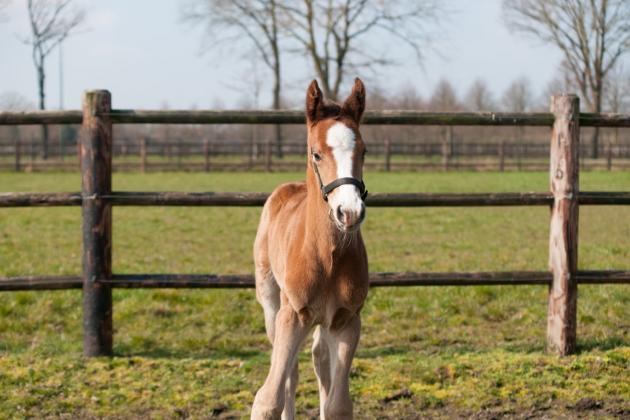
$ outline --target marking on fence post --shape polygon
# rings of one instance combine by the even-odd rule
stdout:
[[[98,283],[97,280],[111,278],[111,270],[112,221],[111,205],[98,196],[111,194],[111,175],[112,125],[108,115],[111,110],[111,94],[106,90],[85,91],[83,99],[83,122],[81,138],[82,208],[83,259],[83,307],[84,355],[89,356],[111,355],[112,351],[112,294],[110,285]]]
[[[554,197],[554,201],[551,212],[549,245],[549,266],[554,278],[549,289],[547,331],[547,344],[549,350],[563,356],[574,352],[576,347],[577,278],[578,238],[578,224],[579,206],[578,201],[579,183],[579,99],[576,95],[557,95],[552,97],[551,110],[555,115],[550,148],[550,187]]]

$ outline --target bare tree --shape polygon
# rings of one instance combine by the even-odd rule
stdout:
[[[487,111],[493,109],[495,106],[495,102],[492,94],[486,82],[482,79],[477,79],[470,88],[467,93],[465,99],[465,104],[468,109],[478,111]]]
[[[437,84],[429,100],[429,105],[432,110],[439,111],[455,111],[459,109],[460,105],[454,88],[448,80],[442,79]]]
[[[610,74],[606,81],[604,92],[604,100],[607,110],[614,113],[628,112],[630,108],[630,74],[626,73],[622,67],[618,65]],[[619,127],[615,127],[612,131],[612,136],[608,136],[608,141],[606,145],[608,168],[611,169],[612,148],[619,144]]]
[[[0,93],[0,110],[9,111],[24,111],[29,109],[33,107],[33,105],[27,98],[20,94],[16,92],[12,91],[8,91]]]
[[[606,109],[611,112],[616,113],[628,112],[630,105],[630,74],[624,71],[622,67],[618,67],[613,71],[611,72],[606,82],[604,90],[604,101]]]
[[[437,84],[429,100],[429,106],[431,110],[444,112],[453,111],[458,111],[461,107],[455,89],[449,81],[445,79],[441,79]],[[446,170],[448,163],[448,158],[453,155],[454,145],[453,126],[449,125],[441,128],[442,136],[442,149],[443,163]]]
[[[37,77],[39,97],[39,109],[45,109],[45,60],[52,50],[75,31],[83,23],[85,16],[84,10],[72,8],[72,0],[27,0],[27,7],[31,30],[31,35],[23,40],[26,44],[32,46],[32,57],[37,73]],[[45,124],[42,128],[42,140],[43,144],[42,157],[47,160],[48,154],[48,128]]]
[[[574,93],[579,91],[579,89],[574,82],[572,75],[570,73],[566,64],[563,61],[559,66],[557,74],[549,81],[543,90],[535,106],[536,110],[542,112],[548,111],[551,97],[559,93]]]
[[[355,0],[304,0],[300,3],[286,0],[282,4],[283,26],[290,36],[299,46],[297,51],[304,54],[310,59],[323,91],[326,96],[334,99],[338,97],[341,84],[348,71],[357,69],[366,70],[393,63],[386,54],[392,43],[383,43],[378,40],[367,43],[368,35],[377,36],[386,36],[392,42],[397,42],[410,48],[420,60],[424,51],[428,49],[429,27],[437,21],[442,11],[441,3],[436,0],[391,0],[387,1]]]
[[[532,91],[529,80],[525,77],[521,77],[511,83],[505,91],[502,98],[502,102],[504,109],[508,112],[519,113],[529,111],[533,103],[533,98]]]
[[[10,0],[0,0],[0,23],[6,22],[8,19],[8,18],[5,13],[5,9],[7,8],[10,3]]]
[[[263,62],[273,74],[272,107],[276,109],[281,109],[281,49],[280,45],[279,8],[276,0],[192,0],[183,8],[183,17],[185,21],[205,25],[209,37],[213,43],[219,44],[223,41],[231,41],[245,37],[255,49]],[[280,125],[276,125],[276,155],[282,158],[282,130]]]
[[[507,112],[522,113],[530,110],[533,105],[533,97],[529,79],[522,77],[513,81],[504,92],[501,100],[503,107]],[[513,135],[514,149],[516,153],[518,170],[522,170],[522,163],[524,152],[524,148],[525,126],[515,126],[513,129]]]
[[[503,0],[504,15],[511,28],[553,44],[560,49],[564,57],[564,63],[591,112],[602,112],[603,92],[606,78],[621,56],[630,50],[630,3],[626,0]],[[595,128],[593,136],[592,147],[592,157],[597,159],[599,129]]]

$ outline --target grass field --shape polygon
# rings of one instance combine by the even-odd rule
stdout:
[[[363,315],[363,334],[352,372],[351,387],[357,418],[384,418],[490,416],[630,417],[630,286],[581,286],[578,304],[578,355],[561,359],[545,354],[546,287],[459,287],[392,288],[371,290]],[[254,394],[268,370],[270,344],[265,339],[262,312],[250,290],[114,290],[115,358],[88,359],[81,357],[81,300],[80,291],[0,293],[0,417],[111,417],[115,418],[246,417]],[[503,208],[370,209],[363,230],[373,271],[546,270],[549,210],[543,207]],[[114,209],[114,272],[248,273],[252,271],[251,250],[260,208],[203,208],[127,207]],[[80,210],[76,208],[0,209],[0,276],[27,274],[78,274],[80,270]],[[458,192],[547,191],[548,173],[372,173],[365,176],[369,190],[377,192]],[[630,263],[630,207],[580,207],[580,265],[584,269],[627,269]],[[262,174],[127,174],[114,175],[115,190],[269,191],[281,181],[304,178],[302,173]],[[78,191],[81,177],[72,173],[20,174],[0,173],[0,191]],[[301,355],[301,381],[298,391],[299,419],[317,415],[317,392],[307,344]],[[588,172],[580,174],[582,190],[630,190],[630,172]]]

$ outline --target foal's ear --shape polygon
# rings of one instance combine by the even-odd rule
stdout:
[[[320,113],[319,111],[323,104],[324,99],[321,91],[316,80],[313,80],[310,84],[307,90],[306,101],[306,112],[307,122],[310,124],[316,122],[319,118]]]
[[[365,88],[363,82],[357,77],[354,84],[352,91],[350,95],[345,101],[342,108],[342,112],[347,115],[354,119],[357,124],[359,123],[365,109]]]

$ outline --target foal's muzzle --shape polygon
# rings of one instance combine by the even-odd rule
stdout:
[[[335,213],[335,218],[340,228],[345,231],[352,231],[358,228],[365,218],[366,211],[364,203],[361,203],[359,212],[353,209],[346,209],[341,205],[337,206]]]

